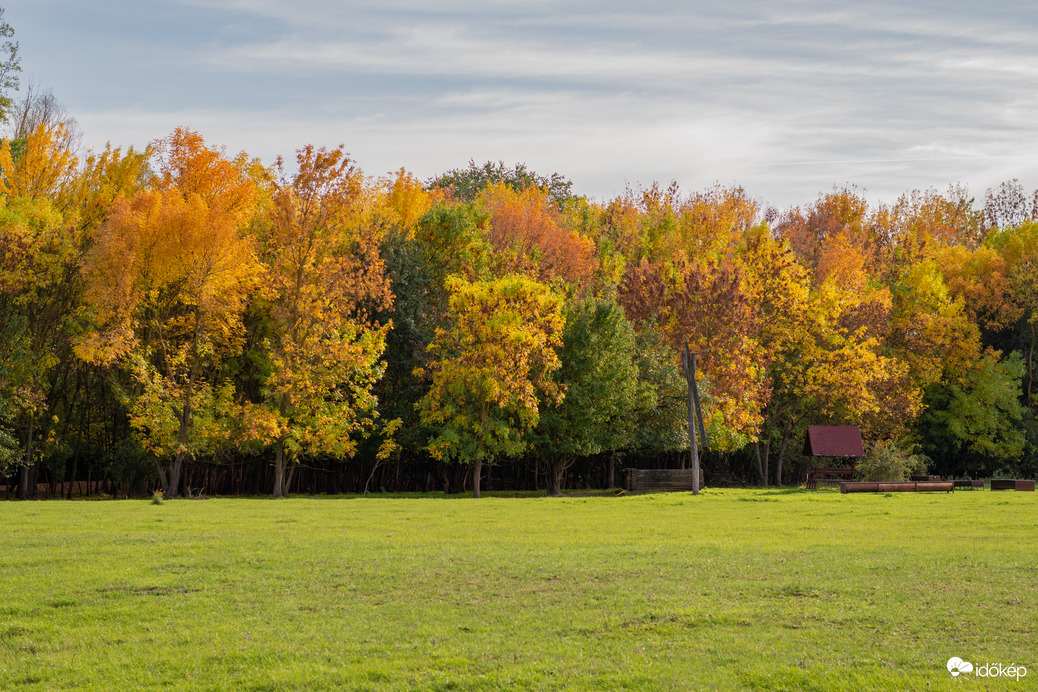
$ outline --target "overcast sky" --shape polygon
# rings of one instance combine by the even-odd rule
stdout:
[[[763,201],[781,207],[810,202],[836,184],[864,187],[872,199],[892,200],[902,192],[963,182],[979,199],[986,188],[1016,177],[1030,190],[1038,186],[1038,9],[1034,2],[996,2],[996,9],[960,0],[838,3],[825,0],[732,2],[492,1],[475,2],[384,0],[0,0],[21,47],[22,76],[50,89],[79,121],[87,146],[144,144],[183,124],[199,131],[209,142],[261,157],[267,164],[307,143],[332,146],[342,143],[369,176],[405,167],[423,179],[474,160],[524,162],[542,175],[557,171],[573,180],[575,191],[601,200],[622,192],[625,186],[677,180],[685,191],[736,183]]]

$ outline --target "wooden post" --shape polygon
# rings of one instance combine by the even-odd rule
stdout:
[[[696,430],[697,424],[696,406],[697,392],[695,385],[696,367],[696,354],[690,353],[687,337],[684,341],[684,349],[682,354],[683,366],[688,386],[688,430],[690,445],[690,457],[693,474],[693,494],[697,496],[700,488],[700,473],[698,447]]]

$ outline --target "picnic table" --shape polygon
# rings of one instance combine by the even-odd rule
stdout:
[[[852,479],[854,474],[854,467],[812,467],[807,469],[805,485],[806,488],[815,488],[818,483],[838,483]]]

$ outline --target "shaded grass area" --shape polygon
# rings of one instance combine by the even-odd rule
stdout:
[[[869,494],[762,489],[613,497],[543,498],[370,498],[245,500],[0,503],[0,677],[3,686],[38,688],[175,687],[197,689],[735,689],[768,690],[1026,688],[1038,678],[1038,539],[1038,498],[1033,493]],[[1026,681],[950,677],[944,663],[950,658],[1028,666]]]

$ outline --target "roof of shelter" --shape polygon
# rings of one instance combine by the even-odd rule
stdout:
[[[813,456],[852,457],[864,457],[864,452],[860,429],[853,426],[808,426],[803,454]]]

